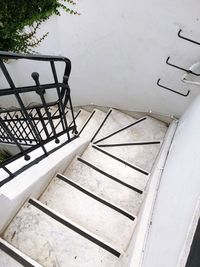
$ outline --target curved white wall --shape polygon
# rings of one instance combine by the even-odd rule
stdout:
[[[177,38],[178,29],[182,28],[185,35],[200,41],[200,20],[199,11],[200,5],[198,0],[149,0],[143,1],[129,0],[123,1],[107,0],[77,1],[77,9],[81,12],[81,16],[74,16],[63,13],[61,17],[53,17],[43,25],[41,32],[51,32],[39,49],[40,53],[64,55],[72,59],[72,73],[70,81],[74,103],[78,105],[91,104],[112,106],[128,110],[151,110],[167,114],[180,115],[190,102],[198,94],[200,87],[191,87],[192,91],[187,99],[157,87],[156,82],[158,78],[162,78],[162,83],[178,90],[187,92],[188,86],[180,82],[183,72],[169,67],[165,63],[166,58],[171,55],[173,61],[187,68],[200,59],[200,47]]]
[[[144,261],[142,265],[144,267],[172,267],[185,266],[182,261],[186,261],[188,255],[184,249],[189,251],[193,235],[192,231],[195,231],[194,224],[194,217],[196,216],[196,222],[197,224],[200,214],[199,198],[200,196],[200,153],[199,155],[200,147],[200,128],[198,123],[200,115],[200,96],[199,96],[181,118],[172,143],[162,176],[153,214],[151,221],[151,225],[146,247]]]

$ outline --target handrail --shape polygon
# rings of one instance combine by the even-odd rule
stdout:
[[[17,158],[24,156],[25,160],[29,160],[30,156],[29,153],[41,146],[43,152],[43,156],[46,156],[51,152],[46,150],[45,144],[53,140],[57,143],[59,143],[59,137],[65,133],[67,136],[67,143],[74,139],[72,134],[77,132],[75,119],[73,109],[68,81],[71,69],[71,62],[68,58],[60,56],[36,55],[22,54],[0,51],[0,67],[5,78],[9,84],[9,88],[0,89],[0,96],[13,95],[17,101],[19,106],[18,108],[9,108],[0,110],[0,142],[14,144],[18,147],[20,153],[0,164],[0,168],[2,168],[8,173],[9,177],[14,177],[13,173],[8,169],[8,164]],[[32,86],[28,86],[16,87],[4,61],[6,59],[23,59],[49,62],[54,80],[54,83],[40,84],[39,77],[39,73],[33,72],[31,75],[36,84]],[[28,92],[37,93],[41,104],[35,104],[30,106],[26,106],[20,93],[30,93]],[[65,66],[62,81],[58,81],[55,64],[56,61],[64,62]],[[55,90],[56,94],[55,101],[48,102],[46,96],[49,90]],[[66,106],[71,113],[72,121],[68,122],[66,118]],[[54,105],[57,110],[52,115],[50,109]],[[6,178],[6,181],[11,179]],[[59,124],[62,127],[58,127]]]
[[[166,61],[166,64],[173,67],[178,69],[181,70],[182,70],[188,73],[189,74],[195,75],[196,76],[200,76],[200,73],[196,73],[192,71],[179,66],[171,63],[169,61],[170,57],[168,57]]]
[[[25,59],[43,61],[62,61],[67,62],[71,64],[71,62],[68,58],[61,56],[42,55],[38,54],[25,54],[10,52],[4,51],[0,51],[0,58],[11,59]]]
[[[157,85],[160,87],[172,92],[180,95],[186,97],[190,94],[190,90],[187,90],[189,91],[185,94],[179,92],[167,87],[160,84],[160,79],[161,81],[160,77],[157,82]]]
[[[181,28],[178,32],[178,37],[180,37],[180,38],[195,44],[200,45],[200,42],[198,42],[194,40],[188,38],[181,35],[182,30]]]
[[[3,59],[23,59],[39,61],[46,61],[51,62],[56,61],[65,62],[66,66],[65,67],[64,75],[68,77],[68,79],[71,71],[71,62],[68,58],[61,56],[52,56],[48,55],[30,54],[23,54],[10,52],[4,51],[0,51],[0,58]]]
[[[64,88],[68,88],[68,85],[64,83],[52,83],[48,84],[44,84],[40,85],[42,92],[43,90],[54,89],[56,86]],[[35,91],[36,87],[37,86],[28,86],[24,87],[15,87],[15,89],[18,93],[22,93]],[[0,96],[10,95],[13,94],[13,90],[11,88],[7,88],[5,89],[0,89]]]

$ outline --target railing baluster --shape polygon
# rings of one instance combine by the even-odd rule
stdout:
[[[57,109],[52,115],[52,118],[58,111]],[[48,119],[46,123],[45,124],[45,128],[49,123]],[[42,129],[38,132],[42,133],[43,129]],[[43,116],[46,115],[46,111],[43,115]],[[52,132],[49,134],[51,137]]]
[[[65,107],[66,107],[63,103],[63,98],[59,87],[57,85],[56,89],[57,87],[57,92],[59,101],[59,105],[60,113],[62,114],[61,118],[63,129],[67,131],[67,135],[69,141],[70,139],[70,137],[68,129],[68,125],[65,114]],[[56,71],[54,62],[52,61],[50,61],[51,66],[54,79],[55,83],[58,84],[58,80]],[[63,117],[63,121],[62,119]]]
[[[24,159],[27,160],[31,159],[30,158],[30,157],[23,148],[19,143],[15,137],[11,132],[4,121],[1,117],[0,115],[0,124],[4,129],[7,133],[9,137],[10,135],[11,140],[13,140],[13,141],[22,153],[24,155]]]
[[[20,138],[21,133],[18,127],[17,122],[13,120],[13,116],[12,118],[9,112],[8,115],[12,121],[14,125],[13,129],[15,134],[16,135],[19,140]],[[16,132],[15,130],[16,127]]]
[[[10,137],[6,131],[7,137],[7,141],[9,142],[13,142],[13,141]],[[7,126],[5,119],[5,116],[4,118],[4,121]]]
[[[13,174],[9,169],[8,171],[8,168],[1,163],[0,166],[0,167],[4,169],[4,171],[6,171],[8,173],[10,177],[11,177],[15,176]]]
[[[6,136],[5,132],[2,127],[0,127],[1,139],[6,140],[7,140],[7,136]]]
[[[7,69],[4,64],[1,58],[0,60],[0,66],[5,77],[8,83],[13,91],[14,94],[23,112],[31,127],[34,134],[35,134],[36,138],[39,142],[40,143],[43,150],[46,155],[47,153],[47,152],[40,139],[40,137],[35,129],[34,125],[31,119],[30,118],[28,113],[18,92],[15,90],[15,86],[11,78],[11,77],[8,72]]]
[[[29,136],[31,133],[33,140],[30,140],[30,143],[32,143],[32,141],[36,141],[36,140],[34,136],[32,133],[32,131],[28,123],[26,123],[25,131],[28,127],[29,129],[29,131],[27,133]],[[33,116],[32,113],[34,109],[33,109],[29,112],[29,117],[30,115],[33,120],[34,120],[37,115],[37,111]],[[39,120],[35,123],[37,127],[37,125],[38,125],[40,121]]]
[[[50,61],[51,68],[54,79],[54,81],[56,84],[57,85],[56,88],[59,102],[58,103],[58,109],[61,116],[60,115],[60,120],[62,124],[63,130],[66,130],[65,126],[66,127],[68,126],[64,125],[64,122],[62,118],[62,115],[64,111],[63,112],[62,104],[63,104],[61,95],[60,88],[57,84],[58,84],[58,81],[57,74],[54,61]]]
[[[46,135],[46,138],[49,138],[50,136],[44,121],[43,118],[42,114],[39,108],[36,108],[37,113],[39,117],[43,128],[42,127],[42,131],[43,129]],[[41,133],[41,131],[38,132]]]
[[[20,133],[20,140],[21,138],[20,142],[24,141],[22,142],[26,144],[27,144],[26,138],[24,134],[25,134],[24,130],[23,123],[19,117],[18,113],[16,116],[15,116],[17,120],[18,130]]]
[[[56,124],[55,128],[56,130],[59,125],[60,125],[61,121],[60,121]],[[68,111],[68,109],[65,113],[65,117],[67,115]],[[53,132],[51,132],[50,134],[51,136]]]
[[[75,120],[75,116],[74,115],[72,103],[70,93],[70,88],[68,84],[68,78],[69,77],[65,76],[63,78],[63,84],[64,82],[67,86],[66,94],[65,97],[65,101],[64,106],[67,106],[67,102],[69,102],[69,104],[71,112],[72,117],[72,121],[74,125],[74,133],[77,134],[78,134],[77,128]]]
[[[52,117],[51,119],[51,114],[48,110],[46,101],[44,97],[44,95],[41,89],[40,90],[39,75],[37,72],[33,72],[32,74],[32,78],[33,78],[35,82],[37,87],[36,91],[39,95],[40,97],[45,110],[49,121],[50,123],[51,128],[55,137],[55,143],[59,143],[60,142],[57,136],[53,122]]]
[[[34,136],[32,132],[32,130],[27,120],[26,119],[26,118],[22,112],[21,113],[21,118],[23,118],[23,122],[25,122],[27,127],[24,127],[24,130],[29,141],[31,144],[34,140],[36,143],[37,140]],[[30,134],[32,136],[32,140],[30,136]],[[28,127],[29,131],[26,130]],[[29,113],[29,117],[30,115],[32,113]]]
[[[15,96],[18,103],[19,107],[0,110],[0,142],[14,144],[19,149],[19,153],[0,164],[0,168],[4,169],[4,171],[8,173],[9,177],[4,179],[0,182],[0,186],[5,184],[18,174],[34,164],[54,151],[76,138],[76,136],[71,136],[70,132],[76,129],[75,119],[70,94],[70,89],[68,85],[68,80],[71,69],[71,61],[64,57],[58,57],[35,55],[24,55],[13,53],[0,51],[0,67],[5,78],[9,84],[9,88],[0,89],[0,96]],[[33,73],[32,76],[35,81],[35,85],[33,86],[16,87],[2,59],[10,59],[24,59],[50,62],[52,73],[54,79],[54,83],[49,83],[40,85],[38,73]],[[24,160],[29,160],[31,151],[41,147],[44,153],[41,157],[40,157],[27,164],[13,174],[6,166],[11,162],[24,156]],[[25,106],[21,94],[27,93],[34,92],[38,93],[42,103],[29,106]],[[65,62],[63,81],[59,83],[55,66],[56,61]],[[60,141],[57,139],[64,134],[67,134],[68,141],[66,140],[60,145],[53,148],[47,152],[45,146],[49,142],[55,140],[56,144]],[[43,94],[52,90],[57,90],[57,99],[53,102],[48,102]],[[68,102],[71,111],[72,121],[72,127],[68,125],[66,114],[69,112],[65,110]],[[57,110],[51,114],[50,108],[56,105]],[[34,110],[37,112],[33,115]],[[26,150],[23,145],[27,146]]]
[[[27,121],[23,121],[23,125],[25,122],[25,130],[26,130],[28,126],[26,122]],[[28,112],[32,112],[34,110],[32,109]],[[22,113],[21,115],[23,115]]]
[[[20,120],[19,119],[19,123],[22,130],[22,139],[23,139],[25,144],[28,144],[27,139],[28,141],[30,137],[28,136],[26,131],[24,125],[23,126],[24,121]],[[23,114],[22,115],[25,121],[25,118]],[[16,117],[18,116],[17,114]]]
[[[30,109],[32,110],[28,110],[28,112],[29,114],[33,112],[34,108]],[[26,122],[25,131],[28,127],[28,124]],[[37,113],[35,113],[33,117],[34,119],[36,117]],[[39,121],[38,120],[38,122],[39,122]]]
[[[42,143],[42,139],[41,134],[40,134],[36,123],[35,120],[32,120],[34,126],[36,131],[37,131],[37,135],[39,136],[39,140],[41,141],[35,140],[35,141],[39,143]],[[32,119],[33,117],[32,113],[31,112],[30,115]],[[46,153],[48,154],[47,151]]]

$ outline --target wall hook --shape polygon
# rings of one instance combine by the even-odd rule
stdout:
[[[179,92],[169,88],[160,84],[160,79],[161,81],[160,77],[157,82],[157,85],[160,87],[175,93],[180,95],[186,97],[189,95],[190,91],[189,89],[188,92],[185,94]]]
[[[178,32],[178,37],[180,37],[180,38],[193,43],[199,45],[200,45],[200,43],[194,40],[188,38],[181,35],[182,30],[181,28]]]
[[[166,61],[166,64],[173,67],[178,69],[181,70],[182,70],[188,73],[189,74],[191,74],[196,76],[200,76],[200,74],[198,73],[196,73],[190,70],[184,68],[176,65],[169,62],[170,57],[168,57]]]

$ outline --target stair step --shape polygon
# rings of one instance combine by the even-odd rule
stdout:
[[[71,220],[81,225],[92,233],[96,234],[102,238],[109,243],[114,244],[122,250],[126,250],[132,233],[135,225],[135,221],[131,220],[122,214],[113,209],[109,206],[105,205],[101,202],[95,199],[96,196],[82,188],[73,183],[70,179],[62,175],[57,175],[57,178],[54,178],[43,194],[40,199],[41,202],[60,213]]]
[[[81,129],[79,133],[80,135],[86,138],[91,139],[94,135],[98,129],[100,124],[102,123],[106,115],[106,113],[101,111],[97,109],[94,109],[90,116]]]
[[[3,236],[7,241],[20,250],[45,267],[53,266],[58,267],[74,266],[110,266],[115,266],[121,253],[114,248],[103,242],[95,236],[84,230],[58,214],[38,201],[30,199],[28,204],[26,204],[19,212],[5,231]]]
[[[114,176],[109,173],[104,171],[93,164],[92,164],[89,162],[81,158],[77,158],[77,160],[83,163],[96,171],[101,174],[102,174],[107,177],[124,186],[131,189],[132,190],[138,193],[142,194],[143,192],[139,189],[123,181],[117,177]]]
[[[18,262],[11,257],[7,254],[1,250],[0,251],[0,266],[3,267],[23,267],[23,265]]]
[[[149,173],[151,172],[153,166],[161,147],[161,143],[156,143],[158,144],[141,145],[133,146],[127,146],[107,147],[103,147],[103,150],[121,159],[130,163],[131,164],[135,165]]]
[[[116,177],[120,177],[121,180],[143,191],[145,189],[149,176],[146,174],[142,173],[139,171],[134,169],[104,153],[105,150],[100,148],[97,146],[93,145],[89,145],[87,149],[84,152],[81,158],[93,164],[104,171]]]
[[[95,141],[104,137],[110,134],[111,133],[116,131],[123,127],[124,127],[136,121],[136,119],[115,109],[110,109],[108,112],[108,116],[97,134],[93,140],[95,143]]]
[[[163,140],[166,132],[167,130],[167,125],[164,123],[151,117],[147,116],[145,116],[146,119],[141,121],[141,122],[136,124],[129,128],[116,134],[109,137],[97,143],[100,144],[106,144],[119,143],[123,143],[139,141],[148,141]]]
[[[3,267],[18,267],[22,266],[29,267],[42,267],[42,266],[23,253],[4,240],[1,237],[0,240],[0,266]]]
[[[75,158],[64,173],[65,176],[68,177],[77,183],[98,195],[99,196],[116,205],[136,216],[137,215],[143,198],[143,194],[141,194],[133,190],[106,176],[83,163],[79,161]]]
[[[131,130],[134,125],[134,127],[138,124],[144,121],[145,119],[146,121],[146,117],[143,117],[133,122],[132,123],[125,126],[121,128],[116,131],[112,132],[111,133],[107,135],[102,138],[99,139],[94,142],[94,144],[101,143],[106,140],[109,139],[110,141],[110,138],[117,135],[118,137],[119,133],[123,135],[126,135],[127,134],[127,130],[130,130],[131,127]]]
[[[117,133],[112,133],[109,135],[96,141],[95,144],[101,146],[107,152],[121,159],[139,167],[147,172],[151,172],[154,162],[156,158],[161,147],[162,141],[164,138],[167,128],[166,124],[147,116],[136,121],[135,124],[128,128],[128,126],[117,131]]]

